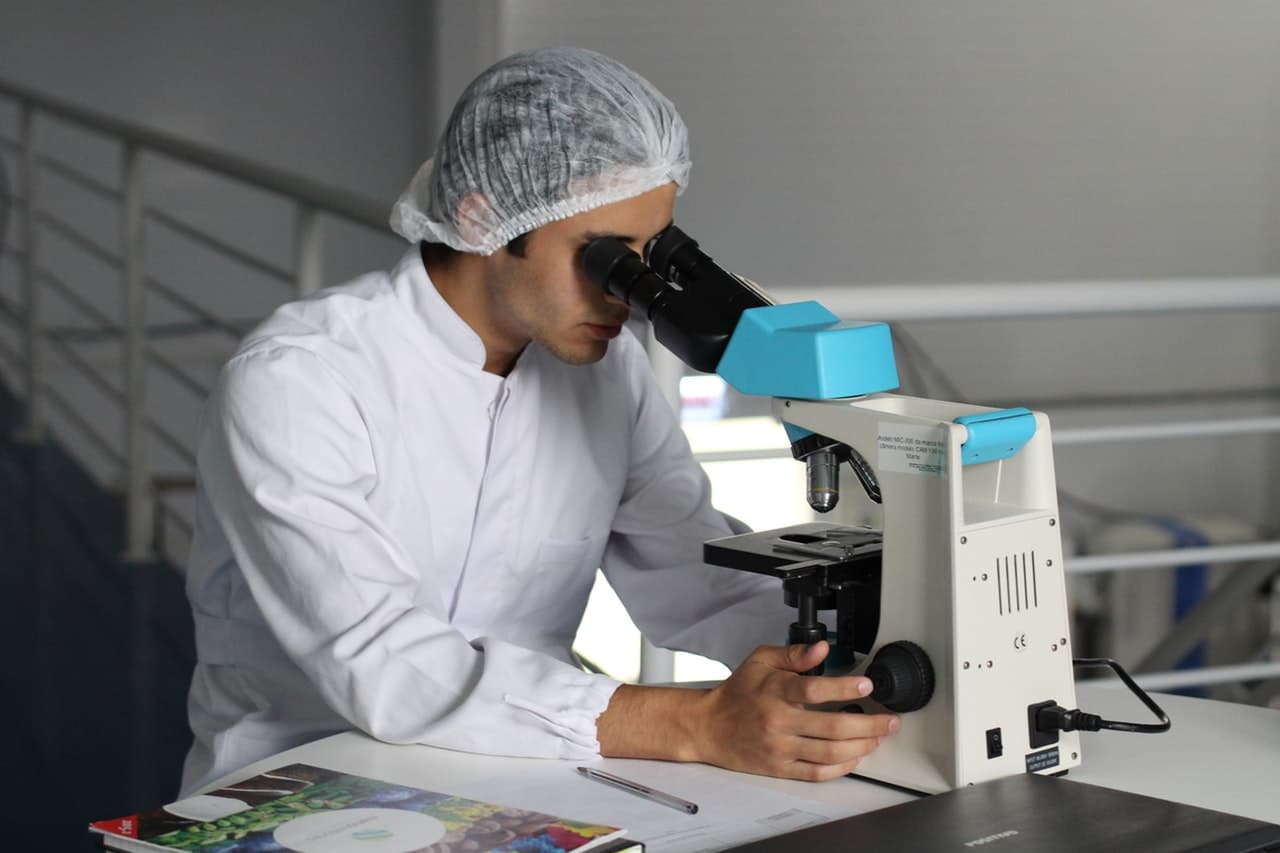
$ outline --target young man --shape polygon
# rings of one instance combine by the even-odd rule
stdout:
[[[579,253],[595,236],[618,236],[637,250],[669,223],[689,169],[686,127],[669,102],[634,72],[596,53],[560,49],[519,53],[483,73],[460,98],[433,159],[424,165],[393,213],[393,227],[415,245],[396,267],[283,307],[247,338],[225,369],[208,406],[200,440],[197,528],[188,576],[199,653],[188,704],[195,741],[184,772],[183,793],[285,748],[353,726],[383,740],[499,754],[581,759],[597,754],[705,762],[756,773],[815,780],[846,774],[898,724],[895,716],[813,711],[805,705],[854,699],[871,690],[867,678],[802,678],[826,653],[826,645],[775,647],[791,618],[774,580],[701,565],[701,542],[735,532],[709,502],[709,486],[653,380],[641,346],[623,326],[628,309],[583,276]],[[570,648],[597,567],[602,567],[643,633],[658,645],[702,653],[738,668],[711,691],[627,685],[573,666]]]

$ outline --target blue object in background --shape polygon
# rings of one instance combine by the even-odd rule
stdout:
[[[1208,574],[1209,568],[1207,564],[1180,565],[1176,568],[1174,620],[1179,622],[1203,599],[1208,589]],[[1211,543],[1204,532],[1177,519],[1164,517],[1149,519],[1152,523],[1173,535],[1175,548],[1206,547]],[[1201,669],[1205,663],[1205,646],[1201,642],[1176,664],[1175,670]],[[1204,687],[1188,687],[1172,691],[1183,695],[1203,697],[1207,694]]]

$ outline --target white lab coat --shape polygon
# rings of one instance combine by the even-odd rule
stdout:
[[[497,754],[581,759],[599,753],[595,722],[619,683],[572,666],[570,649],[597,567],[602,567],[644,635],[661,646],[698,652],[734,666],[758,643],[783,643],[789,615],[776,580],[701,564],[701,542],[733,531],[709,502],[709,485],[655,383],[639,342],[625,331],[594,366],[569,366],[531,344],[506,378],[483,372],[483,342],[435,291],[415,248],[388,274],[372,274],[280,309],[248,337],[223,371],[205,413],[198,449],[199,505],[186,585],[194,616],[198,657],[188,702],[195,740],[184,771],[184,794],[259,758],[352,726],[383,740]]]

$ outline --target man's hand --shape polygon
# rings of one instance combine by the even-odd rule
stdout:
[[[813,677],[800,675],[824,660],[829,650],[826,641],[809,646],[763,646],[755,650],[722,684],[708,691],[634,686],[620,687],[596,726],[603,755],[619,757],[639,757],[702,762],[755,774],[812,781],[836,778],[852,771],[885,737],[899,728],[896,714],[872,715],[810,709],[805,706],[829,703],[849,703],[870,693],[871,682],[863,676]]]

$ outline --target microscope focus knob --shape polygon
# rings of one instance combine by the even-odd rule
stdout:
[[[903,713],[917,710],[924,707],[932,697],[935,685],[934,671],[929,657],[919,645],[909,641],[897,641],[882,646],[864,673],[873,682],[872,700],[895,712]]]

